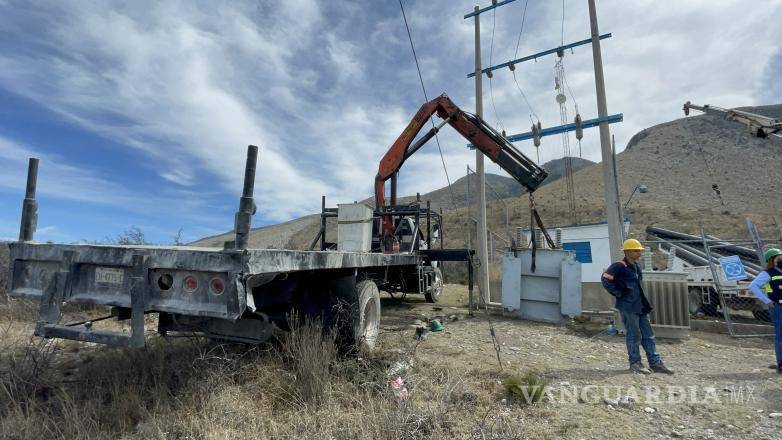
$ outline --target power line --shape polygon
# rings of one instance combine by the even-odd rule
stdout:
[[[399,0],[400,8],[402,12],[403,18],[417,69],[420,82],[426,103],[429,102],[417,56],[406,16],[402,2],[402,0]],[[448,185],[449,191],[451,197],[452,207],[456,209],[456,203],[447,169],[438,136],[435,130],[435,138]],[[434,129],[436,125],[431,117],[429,119]]]
[[[526,0],[523,12],[520,30],[517,38],[517,42],[513,58],[516,59],[517,57],[520,44],[521,37],[523,32],[526,14],[528,2],[530,0]]]
[[[490,95],[492,106],[494,113],[499,125],[502,129],[503,133],[505,132],[505,127],[497,111],[495,102],[493,94],[493,76],[490,72],[488,75],[489,83]],[[493,43],[495,34],[496,24],[496,8],[491,12],[493,12],[493,24],[491,37],[490,50],[489,65],[493,64],[492,63],[493,51]]]
[[[561,46],[564,46],[564,32],[565,12],[565,0],[562,0],[562,13],[561,32]]]

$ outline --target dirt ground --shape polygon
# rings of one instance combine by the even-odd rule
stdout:
[[[675,375],[639,375],[628,372],[624,336],[608,336],[604,324],[581,323],[565,326],[529,322],[495,315],[490,316],[500,347],[501,371],[492,342],[487,315],[477,311],[473,317],[467,317],[465,286],[447,284],[441,303],[432,305],[415,296],[408,296],[403,303],[390,299],[383,301],[383,328],[386,338],[396,333],[412,338],[408,325],[416,319],[444,319],[445,331],[431,334],[417,349],[417,356],[428,363],[452,366],[463,375],[465,389],[483,396],[486,400],[476,407],[476,417],[485,417],[492,422],[518,425],[524,438],[782,438],[782,419],[768,416],[782,411],[782,377],[767,367],[774,361],[772,339],[735,339],[728,336],[694,331],[686,341],[657,340],[658,350]],[[535,371],[547,380],[553,399],[527,406],[519,406],[502,395],[503,387],[496,381],[505,373]],[[637,403],[624,406],[610,403],[622,395],[634,397],[634,389],[638,395]],[[660,398],[645,393],[647,389],[661,391]]]
[[[146,349],[134,351],[69,341],[57,341],[48,346],[31,336],[36,309],[0,304],[0,396],[0,438],[336,438],[513,438],[578,439],[721,438],[782,439],[782,419],[770,415],[782,412],[782,377],[766,367],[774,360],[771,339],[733,339],[728,336],[696,332],[685,341],[658,340],[658,350],[676,375],[634,375],[627,370],[624,338],[606,335],[603,324],[584,322],[563,326],[536,323],[481,313],[468,315],[466,287],[446,284],[440,304],[430,304],[415,294],[399,300],[382,294],[381,346],[376,355],[337,360],[309,348],[304,357],[288,357],[273,344],[256,348],[217,345],[203,340],[161,338],[149,332]],[[509,376],[535,372],[547,383],[543,399],[530,405],[508,393],[502,381]],[[413,322],[440,318],[446,328],[417,342]],[[388,386],[397,365],[410,396],[400,397]],[[297,385],[309,371],[301,365],[316,365],[331,364],[303,388]],[[494,327],[500,350],[501,368],[490,336],[489,318]],[[301,393],[302,388],[316,396],[314,403]]]

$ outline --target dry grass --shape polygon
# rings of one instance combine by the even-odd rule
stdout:
[[[374,354],[348,357],[340,355],[333,332],[324,331],[318,322],[304,322],[272,344],[256,347],[215,343],[199,339],[172,339],[150,338],[145,350],[127,350],[66,341],[48,341],[32,337],[32,326],[16,319],[18,313],[8,309],[21,307],[17,301],[0,306],[0,338],[0,438],[199,438],[364,438],[381,439],[454,437],[469,432],[509,432],[492,421],[480,420],[472,426],[464,426],[464,411],[471,411],[477,396],[464,392],[463,378],[452,370],[427,363],[415,357],[415,346],[398,339]],[[411,397],[400,398],[388,388],[390,366],[401,363],[407,366],[401,373]]]

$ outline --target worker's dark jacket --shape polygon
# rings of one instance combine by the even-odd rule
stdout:
[[[612,295],[616,298],[615,307],[623,313],[647,314],[651,312],[652,308],[643,291],[642,284],[642,271],[638,265],[629,263],[626,259],[614,263],[602,274],[601,281],[604,288]]]

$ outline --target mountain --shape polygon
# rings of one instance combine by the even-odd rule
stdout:
[[[642,194],[636,193],[628,207],[631,223],[631,233],[643,239],[645,226],[651,225],[699,234],[702,226],[708,234],[729,238],[747,238],[745,218],[752,218],[765,237],[778,239],[782,197],[777,184],[782,166],[782,139],[774,137],[762,139],[751,136],[744,125],[726,120],[718,116],[700,115],[679,119],[644,129],[631,138],[626,147],[616,158],[621,201],[625,203],[636,184],[645,184],[649,192]],[[535,192],[535,199],[545,223],[551,225],[605,221],[602,164],[595,164],[573,174],[576,191],[576,215],[569,211],[563,180],[555,181]],[[527,226],[529,215],[527,202],[512,198],[508,202],[511,224]],[[782,104],[744,108],[749,112],[782,118]]]
[[[778,182],[782,168],[782,140],[775,137],[762,139],[751,136],[745,126],[713,115],[698,115],[675,120],[644,129],[632,137],[625,148],[616,158],[621,202],[625,203],[636,184],[643,184],[649,189],[645,194],[636,193],[628,207],[632,235],[643,239],[645,226],[655,226],[699,234],[702,226],[708,234],[729,238],[747,238],[745,218],[752,218],[764,237],[779,239],[782,219],[782,196]],[[560,159],[543,164],[551,176],[535,193],[536,205],[546,226],[554,226],[605,221],[602,165],[571,157],[577,210],[570,212],[565,183],[561,178],[565,159]],[[510,226],[529,227],[529,204],[520,185],[508,177],[487,174],[487,206],[489,227],[504,237],[506,217]],[[464,246],[466,234],[467,178],[463,177],[447,187],[422,195],[421,200],[429,200],[435,209],[443,208],[447,247]],[[254,229],[251,238],[251,246],[280,246],[305,249],[318,231],[318,215],[310,215],[278,225]],[[747,111],[782,119],[782,104],[742,108]],[[232,237],[230,232],[193,243],[199,245],[214,245]],[[330,241],[334,239],[334,227],[330,224],[328,231]],[[414,197],[400,198],[401,203],[412,201]]]
[[[293,246],[297,248],[304,248],[309,242],[305,237],[311,241],[317,233],[320,219],[319,214],[312,214],[279,224],[252,229],[248,245],[253,248],[277,248]],[[441,207],[444,211],[468,206],[468,178],[465,176],[452,183],[450,187],[446,187],[421,195],[421,201],[429,201],[431,208],[438,211]],[[487,189],[487,201],[496,200],[521,196],[527,191],[513,178],[487,173],[486,177]],[[565,166],[565,158],[549,161],[542,166],[550,173],[543,186],[560,179],[563,175]],[[234,239],[233,233],[229,231],[224,233],[201,239],[189,244],[194,246],[217,247],[222,247],[223,243]],[[571,161],[574,172],[593,164],[590,160],[573,157]],[[415,201],[415,196],[400,197],[398,203],[403,204]],[[477,179],[472,175],[469,180],[473,192],[475,191]],[[374,197],[360,201],[370,206],[374,206]]]

